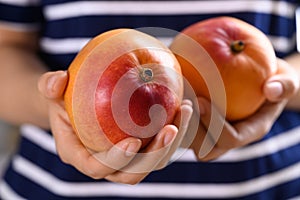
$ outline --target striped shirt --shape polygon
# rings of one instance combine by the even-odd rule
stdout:
[[[163,170],[153,172],[140,184],[132,186],[114,183],[103,180],[94,180],[80,173],[73,167],[62,162],[57,155],[54,140],[50,132],[28,124],[21,127],[21,137],[19,149],[13,157],[0,185],[0,194],[3,199],[151,199],[283,199],[300,198],[300,114],[292,111],[284,111],[266,136],[259,141],[238,149],[233,150],[211,162],[198,162],[191,151],[184,152],[182,156]],[[154,32],[155,36],[167,44],[171,41],[174,33],[195,22],[209,18],[224,15],[236,17],[255,25],[269,37],[276,51],[278,57],[284,57],[296,51],[295,11],[300,1],[292,0],[198,0],[182,1],[178,0],[154,1],[102,1],[60,0],[0,0],[0,23],[5,24],[12,29],[20,31],[40,30],[41,34],[39,55],[51,70],[66,69],[78,51],[93,37],[102,32],[115,28],[125,27],[130,28],[153,27],[160,27],[170,31]]]

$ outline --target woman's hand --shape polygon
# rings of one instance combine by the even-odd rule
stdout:
[[[225,120],[223,116],[219,114],[217,110],[213,108],[210,102],[199,96],[197,100],[200,110],[198,114],[194,114],[192,121],[199,120],[199,113],[200,115],[200,121],[197,134],[191,147],[193,149],[199,160],[205,161],[215,159],[232,149],[246,145],[262,138],[269,131],[284,108],[289,98],[293,96],[299,89],[299,77],[293,68],[286,62],[284,60],[278,59],[278,73],[267,80],[264,86],[263,91],[267,100],[255,114],[241,121],[231,123]]]
[[[98,179],[104,178],[111,181],[120,183],[135,184],[141,181],[151,172],[166,166],[172,155],[181,142],[186,132],[192,113],[192,103],[187,100],[183,101],[180,111],[177,115],[175,121],[176,125],[167,125],[160,131],[146,148],[140,151],[141,143],[140,139],[132,137],[124,139],[108,150],[104,152],[97,152],[91,153],[81,142],[72,128],[67,114],[64,107],[63,95],[68,79],[68,74],[62,71],[44,73],[39,81],[39,89],[42,95],[46,98],[48,102],[49,118],[50,124],[56,144],[58,154],[65,163],[72,165],[84,174],[93,178]]]

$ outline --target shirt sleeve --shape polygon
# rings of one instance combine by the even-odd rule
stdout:
[[[16,29],[22,31],[27,31],[38,30],[43,19],[41,4],[40,0],[0,0],[0,24],[5,26],[9,28]]]

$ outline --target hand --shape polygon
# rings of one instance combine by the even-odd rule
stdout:
[[[278,58],[278,73],[268,79],[265,84],[263,90],[267,100],[256,113],[244,120],[232,123],[225,120],[223,116],[219,114],[217,110],[211,106],[210,102],[199,96],[197,100],[200,108],[203,108],[199,111],[200,115],[200,123],[198,129],[197,134],[191,147],[194,151],[199,160],[205,161],[215,159],[232,149],[243,146],[258,140],[268,133],[275,121],[281,113],[285,106],[289,98],[295,94],[299,88],[299,79],[296,72],[294,70],[289,64]],[[199,115],[194,114],[191,123],[195,125],[195,121],[199,120]]]
[[[159,169],[167,165],[170,158],[180,143],[186,132],[192,113],[192,103],[187,100],[183,101],[180,111],[177,115],[174,123],[177,125],[167,125],[160,131],[146,148],[140,151],[141,143],[140,139],[131,137],[123,140],[118,143],[110,149],[104,152],[95,152],[91,153],[81,142],[72,128],[67,114],[64,107],[63,95],[68,79],[68,74],[63,71],[51,72],[46,73],[40,78],[38,87],[42,95],[47,99],[48,103],[49,118],[50,124],[56,144],[56,148],[59,156],[66,163],[72,165],[84,174],[98,180],[102,178],[115,182],[131,184],[137,183],[144,179],[151,171]]]

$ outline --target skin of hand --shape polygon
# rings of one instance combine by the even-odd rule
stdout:
[[[47,99],[48,105],[50,126],[52,130],[56,144],[57,151],[61,159],[66,163],[72,165],[84,174],[95,179],[105,178],[110,181],[128,184],[137,184],[147,176],[152,171],[165,167],[176,149],[180,144],[185,134],[193,111],[191,101],[187,100],[183,100],[181,108],[176,117],[174,123],[177,125],[167,125],[160,131],[146,148],[140,151],[141,143],[141,139],[130,137],[121,141],[105,152],[90,152],[81,142],[72,128],[68,117],[64,107],[63,95],[68,79],[68,74],[64,71],[57,71],[55,72],[48,72],[42,75],[38,83],[38,87],[41,94]]]
[[[199,107],[193,115],[191,122],[195,121],[199,124],[196,136],[190,148],[192,148],[198,159],[202,161],[207,161],[215,159],[224,154],[229,150],[243,146],[258,140],[264,136],[271,128],[275,121],[283,110],[284,110],[289,99],[294,96],[299,96],[299,77],[295,69],[288,63],[282,59],[278,59],[278,73],[267,80],[264,86],[263,91],[267,100],[255,114],[243,120],[230,123],[224,119],[224,117],[214,108],[210,102],[202,97],[197,97],[197,100]],[[215,132],[209,131],[209,127],[212,123],[213,127],[222,126],[219,132]],[[218,114],[211,115],[213,111]]]

